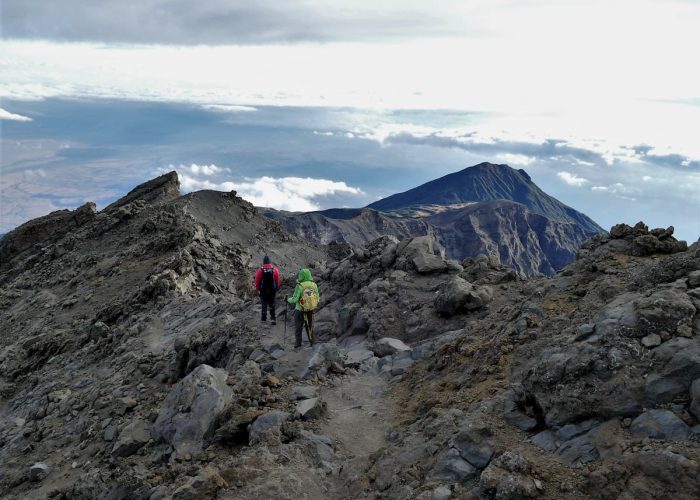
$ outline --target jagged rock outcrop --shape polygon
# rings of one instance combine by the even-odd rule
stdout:
[[[0,239],[0,269],[7,268],[11,260],[16,256],[29,249],[38,250],[55,242],[68,234],[75,229],[93,220],[96,215],[96,207],[94,203],[89,202],[74,210],[59,210],[42,217],[31,220],[6,234]]]
[[[126,195],[106,207],[104,211],[109,212],[117,210],[137,201],[151,205],[176,200],[180,195],[180,186],[178,177],[176,171],[172,171],[139,185]]]

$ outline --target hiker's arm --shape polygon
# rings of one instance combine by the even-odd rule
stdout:
[[[316,289],[316,293],[319,299],[319,303],[321,299],[321,298],[319,289],[317,284],[315,282],[314,285]]]
[[[262,276],[262,270],[260,269],[258,269],[255,274],[254,283],[256,291],[257,289],[258,291],[260,287],[260,283]]]
[[[275,267],[273,271],[273,276],[276,286],[277,290],[278,289],[280,288],[280,277],[278,268]]]
[[[289,298],[288,301],[291,304],[296,304],[299,300],[301,296],[303,290],[301,286],[297,284],[294,290],[293,296]]]

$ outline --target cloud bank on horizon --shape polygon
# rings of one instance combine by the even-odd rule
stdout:
[[[687,232],[700,235],[700,143],[696,138],[700,125],[700,73],[692,48],[700,46],[700,4],[688,1],[620,1],[546,0],[515,2],[503,0],[440,1],[296,0],[290,2],[221,0],[200,3],[177,0],[144,0],[135,4],[104,0],[86,5],[78,0],[35,1],[7,0],[3,3],[3,29],[0,44],[0,119],[9,127],[40,127],[43,117],[24,110],[20,103],[46,99],[119,100],[194,105],[230,124],[307,130],[332,145],[330,151],[345,155],[348,147],[364,162],[367,153],[416,169],[409,159],[419,154],[428,170],[449,158],[463,166],[486,160],[527,167],[541,185],[600,220],[601,198],[637,202],[640,219],[649,207],[670,215],[683,207],[698,220]],[[337,194],[356,196],[352,189],[377,197],[365,184],[337,176],[324,187],[336,194],[308,197],[286,188],[301,176],[290,172],[256,176],[246,188],[249,197],[261,201],[283,197],[292,201],[286,208],[301,210],[321,208]],[[249,143],[264,165],[293,155],[314,155],[314,150],[294,142],[294,151],[267,158],[259,142]],[[4,161],[4,186],[17,181],[17,164]],[[191,173],[193,186],[203,182],[201,172]],[[313,143],[302,131],[298,140]],[[92,152],[105,144],[91,144]]]
[[[244,177],[239,180],[230,180],[234,175],[230,168],[221,167],[214,165],[170,165],[166,168],[157,170],[158,175],[173,170],[177,172],[182,190],[186,193],[200,190],[237,191],[238,195],[257,206],[289,211],[312,211],[319,210],[321,206],[316,199],[343,193],[353,195],[364,195],[363,191],[358,188],[349,186],[344,182],[308,177],[285,177],[277,178],[269,176],[255,177]],[[215,180],[212,176],[219,177]]]

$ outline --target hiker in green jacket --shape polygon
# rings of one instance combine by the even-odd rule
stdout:
[[[313,314],[318,305],[320,298],[318,287],[312,279],[311,273],[308,268],[302,268],[299,272],[296,286],[292,297],[288,298],[289,304],[295,305],[294,319],[295,323],[295,338],[296,336],[295,348],[301,347],[302,343],[302,330],[305,324],[310,344],[314,346],[313,321]]]

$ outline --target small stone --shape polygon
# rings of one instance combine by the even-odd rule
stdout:
[[[433,490],[432,495],[432,500],[449,500],[452,496],[452,492],[448,486],[442,486],[437,487]]]
[[[649,334],[641,339],[641,342],[645,347],[650,348],[658,346],[661,344],[661,337],[657,334]]]
[[[326,403],[320,400],[319,397],[303,400],[297,403],[295,414],[296,417],[306,420],[311,420],[319,418],[325,414],[327,409]]]
[[[43,463],[36,463],[29,467],[28,477],[30,481],[34,482],[38,482],[43,480],[50,472],[50,468],[47,464]]]
[[[676,332],[678,336],[688,338],[692,338],[693,334],[692,329],[690,326],[686,325],[682,325],[677,328]]]
[[[315,398],[318,394],[318,388],[314,386],[310,386],[296,386],[291,388],[289,392],[289,399],[293,401],[298,400]]]
[[[121,413],[123,414],[131,410],[136,407],[138,403],[134,398],[130,397],[125,397],[120,399],[120,401],[122,409]]]
[[[127,457],[133,454],[150,441],[150,425],[142,420],[136,420],[125,427],[121,432],[117,441],[114,445],[112,451],[113,456]]]
[[[266,356],[266,352],[260,349],[256,349],[250,354],[249,359],[253,361],[258,362]]]
[[[113,441],[116,433],[116,427],[113,425],[108,425],[104,430],[103,434],[103,438],[104,440],[109,442]]]
[[[274,375],[270,373],[267,373],[264,379],[263,384],[271,387],[277,387],[280,383],[280,382],[279,378]]]
[[[252,445],[260,441],[263,434],[267,431],[273,429],[279,429],[282,424],[289,419],[289,415],[283,411],[275,410],[277,411],[272,411],[259,416],[253,423],[248,426],[249,436],[249,444]]]
[[[373,347],[374,353],[379,357],[396,354],[397,353],[411,350],[411,348],[399,339],[384,337],[377,340]]]
[[[700,285],[700,270],[695,270],[697,271],[693,271],[688,274],[688,286],[691,288],[699,287]]]

